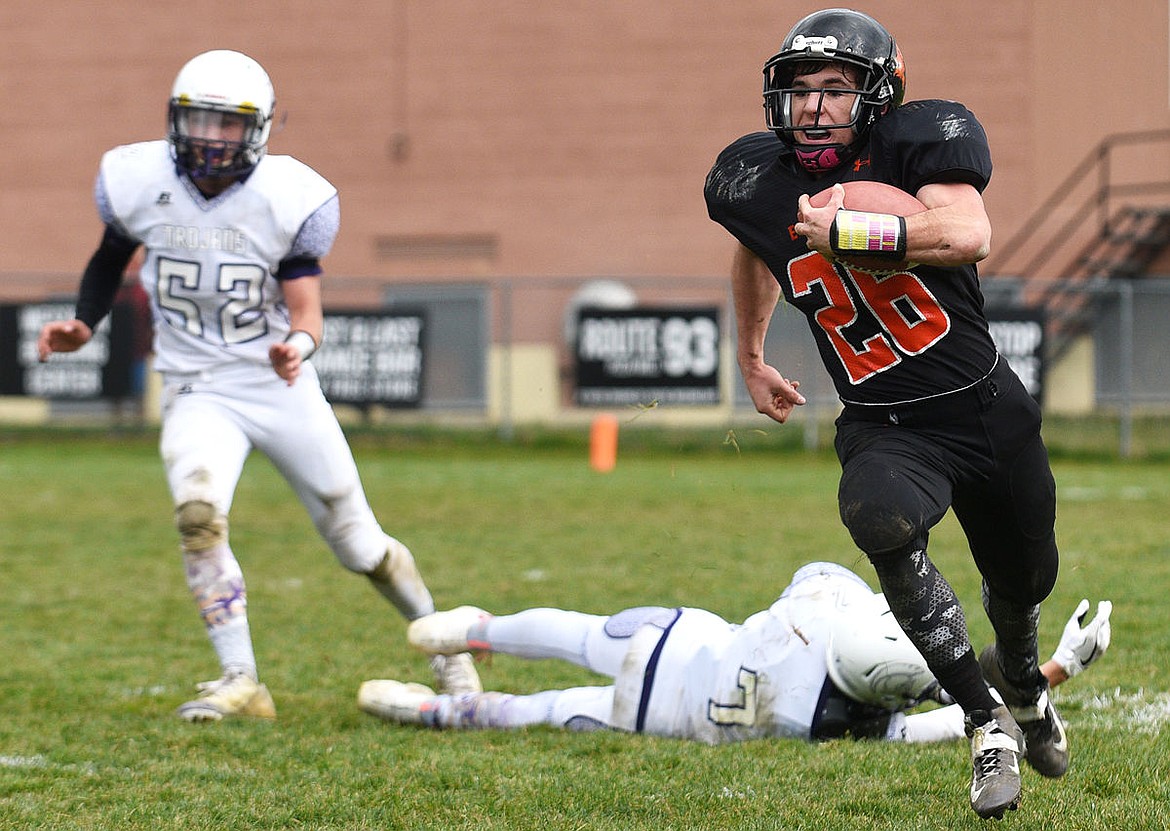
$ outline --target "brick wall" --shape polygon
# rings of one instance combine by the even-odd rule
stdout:
[[[0,217],[6,240],[0,251],[0,274],[32,274],[9,284],[52,287],[58,274],[70,285],[101,233],[89,197],[99,154],[117,143],[161,136],[171,80],[185,59],[205,49],[227,47],[249,52],[269,68],[288,124],[271,139],[272,151],[297,155],[333,180],[342,192],[343,229],[327,267],[333,275],[359,278],[467,280],[505,275],[601,276],[676,275],[724,280],[732,245],[726,234],[707,219],[700,189],[715,154],[737,135],[761,128],[760,67],[797,17],[818,6],[748,0],[564,0],[556,3],[417,0],[324,3],[284,0],[77,4],[12,0],[0,7],[0,148]],[[986,197],[999,240],[1006,240],[1073,165],[1107,132],[1169,127],[1166,4],[1158,0],[1130,0],[1107,10],[1094,0],[1007,2],[887,0],[866,7],[895,33],[908,60],[910,97],[954,97],[971,107],[989,130],[997,169]]]

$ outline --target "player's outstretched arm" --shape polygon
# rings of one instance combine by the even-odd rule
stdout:
[[[52,321],[44,325],[38,337],[37,345],[38,359],[43,362],[54,352],[74,352],[89,342],[93,334],[91,328],[80,320],[71,320]]]
[[[1090,622],[1082,627],[1090,607],[1089,599],[1082,599],[1064,627],[1061,640],[1051,659],[1041,667],[1051,686],[1056,686],[1071,677],[1079,674],[1103,655],[1110,645],[1111,639],[1110,617],[1112,610],[1112,601],[1105,600],[1098,603],[1096,615]]]
[[[746,247],[739,245],[732,265],[732,283],[737,325],[737,359],[745,385],[758,412],[784,424],[795,407],[805,403],[805,398],[798,392],[799,382],[785,378],[764,360],[764,341],[772,315],[780,296],[780,288],[766,264]]]
[[[1083,598],[1065,626],[1059,646],[1051,659],[1040,666],[1051,687],[1058,686],[1096,662],[1108,649],[1111,639],[1110,617],[1113,603],[1106,600],[1098,603],[1097,613],[1088,624],[1083,624],[1091,603]],[[961,739],[965,737],[962,710],[956,703],[936,710],[902,716],[897,713],[891,722],[892,728],[888,738],[892,740],[919,743]]]

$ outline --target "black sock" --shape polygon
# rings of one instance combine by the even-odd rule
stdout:
[[[983,678],[973,651],[969,651],[957,661],[947,667],[937,670],[936,675],[941,685],[969,715],[976,711],[989,711],[1000,705],[991,694]]]

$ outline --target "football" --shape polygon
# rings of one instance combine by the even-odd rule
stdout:
[[[911,194],[891,185],[874,181],[850,181],[842,184],[845,190],[844,205],[846,209],[896,215],[906,217],[926,210],[926,206]],[[912,263],[904,260],[900,262],[889,258],[857,256],[848,259],[837,257],[851,268],[872,273],[885,273],[911,267]],[[809,197],[813,207],[822,207],[829,202],[831,187]]]

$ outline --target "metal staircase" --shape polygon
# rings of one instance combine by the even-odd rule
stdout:
[[[1003,255],[990,258],[980,269],[987,288],[998,278],[1014,278],[1020,287],[1018,301],[1043,311],[1046,321],[1047,359],[1054,362],[1066,351],[1076,337],[1089,329],[1100,301],[1097,290],[1111,281],[1139,279],[1152,273],[1170,274],[1170,130],[1116,134],[1103,139],[1001,249]],[[1124,169],[1145,171],[1143,178],[1123,178],[1120,153],[1141,153],[1141,163]]]
[[[1134,279],[1147,275],[1150,267],[1170,245],[1170,206],[1146,208],[1126,205],[1121,208],[1111,222],[1106,234],[1098,239],[1091,250],[1083,255],[1080,262],[1080,270],[1092,274],[1102,274],[1109,278]]]

